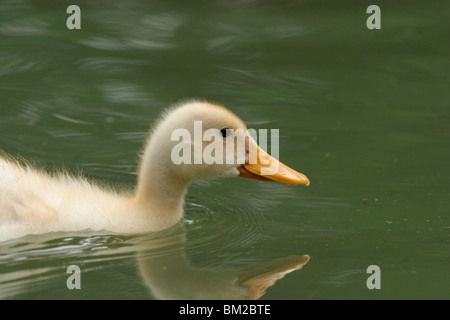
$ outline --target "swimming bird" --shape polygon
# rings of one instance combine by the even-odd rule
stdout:
[[[77,177],[67,173],[50,174],[26,164],[19,164],[8,157],[0,157],[0,241],[20,237],[29,234],[39,234],[51,232],[68,232],[86,230],[105,230],[121,234],[139,234],[166,229],[176,224],[182,219],[184,208],[184,197],[191,182],[200,179],[237,176],[267,181],[273,181],[290,185],[310,185],[306,176],[288,167],[269,155],[259,147],[250,135],[244,122],[228,109],[220,105],[202,101],[192,100],[174,106],[165,111],[151,129],[142,151],[138,171],[137,185],[132,192],[124,193],[100,186],[82,177]],[[231,141],[244,141],[241,148],[238,143],[232,148],[227,148]],[[269,168],[277,168],[276,172],[271,172]]]

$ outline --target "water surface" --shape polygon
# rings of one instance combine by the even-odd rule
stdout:
[[[144,279],[142,264],[163,267],[183,264],[185,279],[197,271],[224,283],[221,293],[233,292],[224,282],[228,273],[246,266],[268,263],[284,257],[308,255],[312,258],[299,270],[288,274],[267,290],[262,299],[449,299],[449,125],[449,86],[448,3],[444,1],[381,1],[382,30],[367,30],[366,25],[368,1],[278,1],[276,6],[268,1],[195,1],[183,4],[175,1],[76,1],[82,12],[82,30],[66,29],[66,4],[49,1],[2,1],[0,8],[0,149],[14,156],[18,155],[40,166],[80,171],[94,180],[128,190],[136,183],[137,154],[152,122],[165,107],[185,98],[204,98],[224,104],[241,117],[251,129],[280,129],[280,160],[311,178],[310,187],[293,187],[244,179],[222,179],[194,182],[189,191],[181,231],[137,237],[93,233],[32,236],[3,243],[0,249],[0,297],[11,299],[89,299],[93,298],[154,299],[172,297],[170,292],[192,294],[206,290],[190,282],[184,292],[175,282],[157,290]],[[82,269],[82,290],[68,290],[66,268],[74,263]],[[369,290],[366,284],[370,264],[381,268],[381,290]]]

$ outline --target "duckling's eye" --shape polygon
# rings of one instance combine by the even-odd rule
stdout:
[[[228,128],[224,127],[226,128],[222,128],[220,131],[223,137],[225,138],[229,136],[231,132]]]

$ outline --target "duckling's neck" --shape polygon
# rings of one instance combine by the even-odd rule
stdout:
[[[175,176],[170,169],[170,165],[163,161],[149,157],[145,155],[138,174],[138,182],[135,194],[133,200],[135,209],[143,219],[143,226],[146,231],[158,231],[169,227],[180,221],[183,215],[184,199],[189,183]]]

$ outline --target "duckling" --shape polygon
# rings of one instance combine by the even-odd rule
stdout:
[[[208,102],[193,100],[176,105],[165,111],[153,126],[143,149],[139,165],[137,185],[132,193],[122,193],[99,186],[82,177],[76,177],[66,173],[51,175],[27,165],[21,165],[7,157],[0,157],[0,241],[24,236],[28,234],[39,234],[51,232],[70,232],[90,229],[95,231],[104,230],[121,234],[138,234],[162,230],[172,226],[182,220],[185,196],[190,183],[196,180],[217,177],[242,177],[267,181],[272,181],[292,185],[310,185],[306,176],[286,166],[263,151],[250,136],[243,121],[225,107]],[[209,145],[203,141],[189,140],[180,142],[180,136],[174,135],[176,130],[195,135],[199,121],[201,124],[201,137],[207,132],[214,134],[216,146],[223,145],[223,159],[230,157],[233,161],[197,162],[195,158],[196,154],[205,152]],[[177,154],[174,150],[193,150],[190,156],[191,161],[178,161]],[[225,148],[230,140],[242,138],[245,142],[245,148]],[[267,169],[275,164],[277,169],[275,173],[268,173]]]

